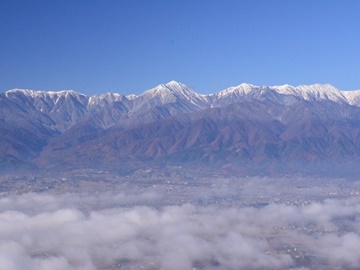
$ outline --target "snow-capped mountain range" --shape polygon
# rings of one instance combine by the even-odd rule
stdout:
[[[103,166],[112,168],[116,164],[143,164],[164,162],[200,164],[215,164],[235,168],[261,168],[265,170],[279,170],[288,161],[296,168],[300,164],[313,164],[337,162],[341,159],[349,165],[360,157],[360,91],[341,91],[328,84],[305,85],[296,87],[288,85],[276,86],[257,86],[249,84],[241,84],[210,95],[199,94],[184,84],[173,81],[166,84],[162,84],[139,95],[123,95],[115,93],[108,93],[89,97],[71,90],[55,92],[14,89],[0,94],[0,169],[5,172],[13,168],[57,168]]]

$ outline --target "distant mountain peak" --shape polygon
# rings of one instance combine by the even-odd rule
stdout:
[[[325,84],[315,83],[317,84],[304,85],[300,85],[295,88],[305,91],[311,91],[326,92],[330,92],[328,91],[335,92],[339,92],[339,90],[337,88],[330,84]]]
[[[170,81],[164,85],[168,86],[183,86],[185,85],[181,83],[174,80],[172,80]]]
[[[296,87],[295,89],[301,96],[303,98],[306,100],[330,100],[335,102],[339,102],[346,103],[348,102],[339,89],[330,84],[314,84],[310,85],[301,85]]]
[[[174,101],[178,98],[184,99],[183,98],[191,100],[192,99],[196,98],[196,99],[200,98],[201,100],[202,95],[199,94],[195,92],[195,91],[184,84],[177,82],[173,80],[165,84],[161,84],[151,89],[144,92],[141,96],[154,97],[158,97],[169,100],[170,99]]]
[[[123,98],[123,96],[117,93],[109,93],[109,92],[99,95],[95,95],[90,97],[88,102],[90,106],[91,105],[97,104],[96,105],[103,103],[101,102],[104,101],[108,103],[111,103],[117,101],[121,101]]]
[[[249,93],[255,89],[257,89],[261,87],[250,84],[246,83],[242,83],[241,85],[235,86],[230,87],[219,92],[211,95],[212,96],[217,98],[218,99],[224,98],[230,95],[238,97],[243,96]]]
[[[23,89],[19,89],[15,88],[17,89],[12,89],[5,92],[5,95],[8,96],[15,94],[20,94],[31,97],[46,96],[65,96],[70,94],[72,95],[83,96],[85,97],[86,95],[79,93],[73,90],[69,90],[51,91],[35,90]]]

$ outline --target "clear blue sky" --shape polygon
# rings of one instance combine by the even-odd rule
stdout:
[[[159,84],[174,80],[184,83],[201,93],[212,93],[244,82],[261,85],[329,83],[343,90],[360,89],[360,0],[223,0],[96,0],[0,0],[0,92],[15,88],[23,88],[39,90],[56,90],[71,89],[90,95],[109,91],[125,94],[133,93],[138,94]]]

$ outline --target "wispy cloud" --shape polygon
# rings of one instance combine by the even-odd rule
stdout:
[[[360,200],[328,200],[322,203],[310,204],[306,206],[291,206],[280,204],[271,204],[262,208],[248,207],[236,207],[224,208],[217,206],[199,206],[189,204],[155,207],[137,205],[128,207],[112,207],[110,202],[134,202],[134,195],[113,195],[106,193],[96,195],[74,194],[52,195],[30,193],[18,196],[4,198],[0,199],[0,269],[12,270],[25,269],[172,269],[308,269],[355,269],[360,263]],[[155,194],[139,194],[137,201],[155,199]]]

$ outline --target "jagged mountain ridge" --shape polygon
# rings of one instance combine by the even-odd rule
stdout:
[[[47,168],[104,166],[108,168],[125,163],[143,164],[147,162],[204,163],[214,163],[220,166],[245,167],[261,167],[261,170],[273,170],[288,161],[301,164],[309,163],[335,162],[336,160],[355,161],[359,156],[360,91],[340,91],[330,85],[315,85],[294,87],[289,85],[269,87],[244,84],[226,89],[215,94],[203,95],[197,93],[183,84],[172,81],[149,90],[138,96],[114,94],[109,93],[90,97],[73,91],[48,92],[14,89],[0,95],[0,120],[1,134],[0,157],[2,171],[22,165]]]

